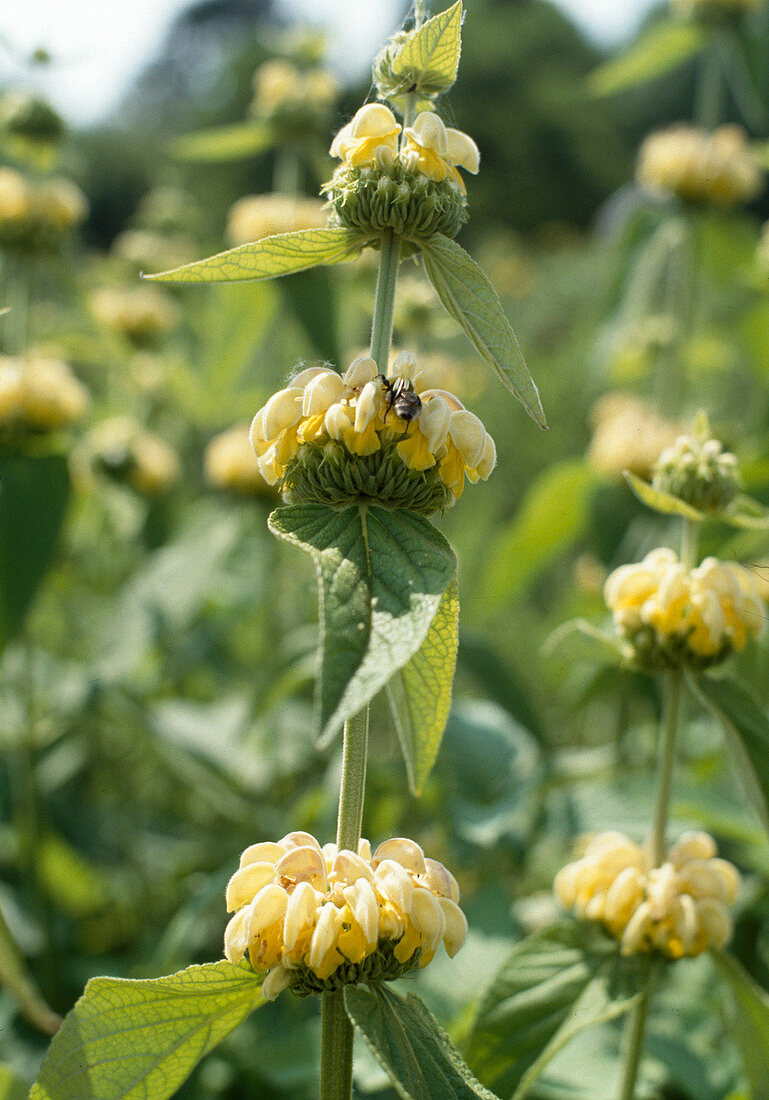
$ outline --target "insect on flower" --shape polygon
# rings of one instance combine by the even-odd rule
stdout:
[[[381,373],[378,378],[384,389],[384,396],[387,406],[385,417],[391,408],[400,419],[409,422],[417,418],[422,411],[422,400],[414,389],[411,380],[402,377],[391,380]]]

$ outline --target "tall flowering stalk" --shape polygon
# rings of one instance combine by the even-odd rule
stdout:
[[[364,105],[334,138],[329,152],[339,163],[323,189],[328,200],[329,224],[269,236],[155,278],[179,283],[264,279],[354,259],[367,246],[380,253],[369,352],[338,371],[327,366],[302,368],[255,414],[250,434],[260,474],[285,500],[268,519],[271,532],[310,555],[317,570],[321,623],[314,723],[319,746],[342,734],[342,767],[336,840],[322,843],[309,834],[292,830],[279,840],[259,839],[247,848],[228,884],[224,961],[145,983],[95,979],[67,1019],[33,1089],[34,1100],[55,1100],[108,1075],[110,1082],[134,1080],[140,1060],[153,1097],[169,1096],[205,1052],[256,1006],[285,992],[321,996],[320,1096],[325,1100],[350,1100],[354,1027],[362,1030],[399,1092],[409,1094],[408,1075],[428,1065],[430,1095],[491,1095],[477,1082],[418,997],[402,998],[386,983],[428,963],[442,944],[452,957],[464,942],[467,928],[454,876],[407,837],[389,838],[373,848],[361,834],[364,812],[370,701],[384,689],[400,739],[410,786],[418,793],[436,757],[448,713],[458,637],[456,560],[452,549],[429,519],[458,502],[467,483],[488,479],[496,463],[496,446],[479,419],[450,392],[425,386],[415,354],[390,355],[400,261],[417,257],[443,303],[496,374],[538,423],[545,426],[539,398],[493,288],[479,267],[453,239],[469,214],[463,172],[478,172],[479,152],[471,137],[443,123],[435,99],[454,83],[460,51],[461,2],[444,12],[394,37],[374,63],[379,102]],[[180,1042],[168,1045],[169,1019],[205,1022],[209,1041],[180,1057]],[[77,1048],[76,1083],[67,1069]],[[125,1031],[135,1012],[139,1022]]]

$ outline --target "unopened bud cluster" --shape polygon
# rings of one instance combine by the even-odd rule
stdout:
[[[653,133],[646,138],[640,149],[637,176],[639,183],[654,190],[670,192],[687,201],[727,206],[750,202],[763,188],[763,177],[758,164],[751,153],[746,132],[737,125],[724,125],[710,132],[684,124],[678,124],[668,129]]]
[[[298,198],[278,193],[246,196],[238,200],[229,211],[227,222],[227,235],[231,243],[236,246],[260,240],[269,236],[325,226],[327,222],[326,205],[316,198]]]
[[[736,455],[723,450],[722,444],[717,439],[703,439],[690,435],[679,436],[673,445],[663,450],[653,471],[652,483],[653,487],[670,494],[703,511],[719,511],[725,508],[734,498],[740,487]]]
[[[82,418],[90,404],[90,397],[84,385],[76,378],[67,364],[58,359],[31,354],[22,358],[0,357],[0,439],[6,443],[20,443],[29,435],[48,433],[68,426]]]
[[[610,575],[605,584],[604,595],[618,631],[629,645],[629,657],[638,666],[648,671],[686,666],[704,668],[721,662],[733,652],[742,650],[750,638],[758,635],[763,625],[765,611],[751,574],[744,567],[709,557],[694,569],[687,570],[670,548],[658,548],[646,555],[642,562],[621,566]]]
[[[324,188],[339,224],[378,237],[387,228],[406,238],[427,238],[438,232],[453,238],[468,216],[464,183],[458,171],[459,166],[475,174],[479,168],[479,153],[475,142],[463,132],[446,127],[436,114],[426,111],[419,114],[412,125],[403,130],[390,109],[382,104],[369,104],[360,109],[351,121],[336,135],[329,152],[343,162]]]
[[[28,91],[13,88],[0,96],[0,130],[8,135],[28,141],[49,144],[57,142],[64,134],[64,124],[61,118],[45,99]]]
[[[627,469],[641,477],[648,477],[661,451],[673,443],[680,433],[682,425],[666,420],[641,398],[632,394],[616,391],[604,395],[592,410],[594,432],[588,455],[591,465],[606,476],[620,480]]]
[[[18,170],[0,167],[0,247],[10,248],[25,252],[50,252],[60,248],[71,231],[86,219],[88,212],[88,203],[81,190],[68,179],[52,177],[36,183]]]
[[[303,70],[287,60],[275,59],[262,64],[256,71],[253,80],[254,96],[250,109],[254,116],[271,127],[284,140],[302,141],[313,133],[319,133],[327,124],[328,116],[340,92],[338,81],[330,71],[319,67]]]
[[[461,496],[466,478],[473,482],[488,478],[496,462],[495,445],[479,419],[446,390],[419,390],[416,364],[412,355],[404,352],[393,361],[388,379],[378,374],[375,362],[369,358],[357,358],[342,376],[329,368],[310,368],[300,373],[288,387],[273,395],[252,421],[251,438],[263,477],[270,484],[280,484],[286,499],[293,503],[316,503],[340,507],[362,500],[392,508],[401,508],[429,515],[454,503]]]
[[[454,75],[438,69],[432,71],[421,66],[417,72],[408,71],[403,67],[401,55],[404,48],[413,37],[414,31],[399,31],[386,43],[374,60],[372,74],[379,98],[390,102],[403,112],[408,96],[416,97],[419,106],[431,106],[437,96],[451,87],[454,81]]]
[[[607,832],[590,837],[579,859],[565,866],[556,877],[553,888],[560,904],[581,919],[600,922],[620,943],[622,954],[628,955],[656,951],[672,959],[697,956],[709,948],[720,949],[727,945],[733,934],[733,924],[729,909],[735,898],[740,880],[739,872],[730,862],[717,857],[717,847],[712,837],[702,832],[685,832],[669,851],[661,866],[654,867],[647,847],[638,845],[619,832]]]
[[[318,993],[356,982],[392,980],[413,968],[429,964],[442,941],[450,958],[462,947],[468,927],[458,903],[459,891],[455,879],[441,863],[425,857],[420,847],[410,839],[396,838],[381,843],[372,856],[369,842],[361,839],[357,852],[337,848],[335,844],[320,845],[310,833],[292,832],[279,841],[254,844],[241,855],[240,866],[228,883],[226,898],[228,911],[235,912],[225,931],[225,957],[235,964],[247,953],[254,969],[266,973],[262,988],[265,997],[273,999],[288,986],[299,995]]]

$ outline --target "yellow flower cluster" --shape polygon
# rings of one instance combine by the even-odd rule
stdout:
[[[95,318],[108,329],[125,336],[139,344],[149,343],[166,335],[179,325],[181,318],[181,312],[175,300],[166,292],[156,286],[139,286],[135,287],[107,287],[99,289],[90,298],[90,308]]]
[[[721,661],[734,651],[742,651],[750,637],[759,635],[763,624],[765,612],[751,574],[742,566],[709,557],[693,570],[686,570],[672,549],[658,548],[648,553],[642,562],[621,566],[608,577],[603,594],[618,630],[631,644],[633,657],[644,667],[707,666]]]
[[[721,949],[731,940],[734,925],[728,907],[734,901],[740,882],[739,871],[729,862],[716,856],[717,848],[712,837],[702,832],[685,832],[668,852],[665,862],[660,867],[652,867],[648,849],[635,843],[618,831],[594,835],[588,840],[580,858],[561,869],[553,883],[558,902],[580,918],[599,922],[621,943],[621,953],[628,955],[656,950],[671,958],[693,957],[710,948]]]
[[[330,71],[317,67],[302,71],[290,62],[279,58],[263,63],[256,71],[253,78],[254,98],[252,109],[257,116],[267,119],[287,106],[306,104],[327,110],[339,96],[340,90],[338,81]]]
[[[84,415],[90,404],[89,392],[73,374],[69,366],[63,361],[32,354],[22,358],[0,357],[0,431],[6,434],[10,432],[50,432],[74,423]]]
[[[0,245],[28,250],[47,250],[57,247],[71,230],[84,221],[88,213],[88,203],[82,191],[68,179],[52,177],[35,183],[13,168],[0,168]]]
[[[260,471],[257,459],[250,442],[249,428],[247,424],[234,426],[214,437],[206,448],[204,456],[204,471],[207,482],[214,487],[245,495],[263,494],[270,495],[275,492],[266,483]]]
[[[678,124],[668,129],[653,133],[646,138],[640,149],[637,176],[639,183],[654,190],[669,191],[686,200],[728,206],[751,201],[763,188],[763,177],[759,166],[751,154],[746,133],[740,126],[726,125],[709,132],[684,124]]]
[[[461,167],[474,174],[479,171],[480,155],[476,143],[464,132],[446,127],[438,115],[428,111],[421,112],[414,121],[413,125],[403,130],[403,144],[399,151],[401,127],[391,110],[383,104],[374,103],[362,107],[348,124],[339,131],[330,147],[330,154],[343,160],[348,167],[357,168],[373,164],[384,169],[391,168],[396,161],[436,182],[450,180],[464,192],[464,184],[457,168]]]
[[[89,432],[74,460],[75,472],[81,482],[88,483],[90,470],[97,468],[115,480],[126,483],[139,492],[151,496],[161,495],[173,486],[181,477],[181,465],[175,451],[160,437],[144,430],[138,422],[127,416],[106,419]]]
[[[591,465],[607,477],[621,479],[623,472],[628,470],[642,477],[648,477],[661,451],[674,443],[682,430],[682,425],[666,420],[653,410],[642,398],[624,392],[613,392],[603,396],[595,405],[592,412],[594,431],[588,454]]]
[[[459,891],[455,879],[441,863],[425,857],[419,845],[406,838],[385,840],[372,855],[369,842],[361,839],[357,852],[337,848],[335,844],[320,845],[310,833],[292,832],[279,841],[254,844],[241,855],[239,870],[231,877],[226,894],[227,910],[235,913],[225,929],[224,954],[234,964],[248,952],[253,968],[267,973],[261,991],[271,1000],[289,986],[304,994],[358,981],[391,980],[413,967],[425,967],[442,941],[451,958],[462,947],[468,927],[458,903]]]
[[[273,395],[252,421],[251,440],[259,460],[259,467],[267,483],[295,489],[294,475],[297,463],[312,461],[326,467],[342,464],[347,475],[357,467],[372,470],[368,457],[394,466],[397,471],[421,475],[435,470],[445,495],[439,506],[444,508],[461,497],[466,477],[472,482],[489,477],[496,461],[495,445],[479,419],[446,390],[419,390],[419,378],[414,357],[403,352],[393,361],[388,379],[378,374],[374,360],[362,357],[354,360],[343,376],[329,368],[310,368],[301,372],[288,387]],[[406,394],[407,408],[400,405],[397,394]],[[352,488],[349,496],[367,495],[365,489],[357,494]]]
[[[298,198],[276,193],[246,196],[238,200],[229,211],[227,222],[227,235],[232,245],[236,246],[260,240],[268,236],[325,226],[327,222],[326,206],[321,200],[312,198]]]

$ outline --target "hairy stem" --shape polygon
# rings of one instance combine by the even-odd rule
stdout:
[[[681,545],[681,562],[686,570],[691,570],[697,565],[697,548],[700,524],[697,520],[685,519],[683,521],[683,525]]]
[[[382,234],[380,258],[377,279],[371,337],[371,356],[377,364],[379,371],[386,375],[388,368],[392,336],[394,308],[400,258],[400,237],[388,229]]]
[[[642,1053],[645,1028],[651,996],[651,984],[643,993],[628,1015],[623,1036],[623,1066],[618,1100],[634,1100],[636,1082]]]
[[[342,774],[337,829],[337,844],[339,848],[357,851],[362,825],[366,773],[369,709],[368,706],[344,724],[343,749]]]

